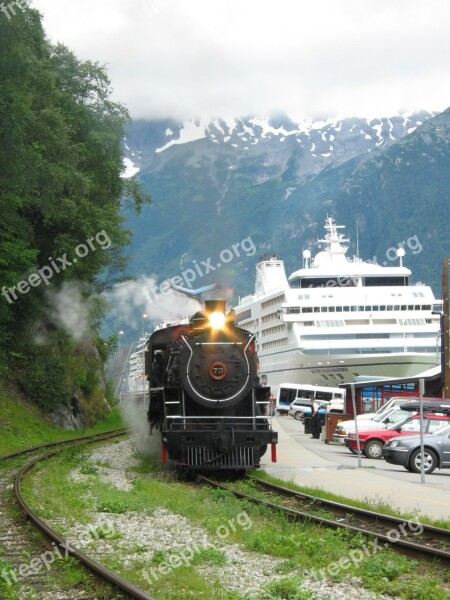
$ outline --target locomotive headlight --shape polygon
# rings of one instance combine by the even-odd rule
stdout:
[[[209,315],[209,320],[210,324],[213,329],[223,329],[225,325],[226,321],[226,317],[225,316],[222,312],[216,311]]]

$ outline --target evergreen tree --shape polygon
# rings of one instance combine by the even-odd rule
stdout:
[[[29,8],[17,12],[11,20],[0,15],[0,234],[0,285],[3,293],[0,299],[0,368],[17,371],[17,359],[22,380],[41,381],[46,372],[46,356],[53,361],[47,373],[59,373],[60,380],[73,387],[68,359],[73,350],[71,342],[61,334],[48,317],[48,287],[42,279],[39,284],[33,275],[46,266],[52,267],[51,287],[55,291],[69,281],[82,282],[85,296],[97,291],[99,274],[107,272],[119,276],[124,267],[123,249],[129,241],[129,234],[122,226],[121,203],[128,200],[138,212],[149,197],[141,194],[137,181],[120,178],[123,167],[121,141],[129,117],[126,108],[111,100],[111,85],[104,68],[96,63],[78,60],[65,46],[51,44],[46,38],[38,11]],[[33,342],[37,323],[45,332],[50,348],[38,350]],[[75,256],[75,249],[83,244],[89,249],[84,257]],[[27,291],[21,294],[17,289],[20,281],[28,282]],[[41,365],[31,377],[31,371],[38,355]],[[109,247],[99,245],[99,239],[110,241]],[[103,281],[112,282],[108,275]],[[16,286],[15,293],[7,291]],[[59,274],[53,265],[60,266]],[[61,261],[66,256],[67,266]]]

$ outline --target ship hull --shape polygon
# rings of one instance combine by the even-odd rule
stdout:
[[[314,359],[298,350],[293,350],[282,354],[264,355],[259,354],[260,366],[260,375],[263,381],[272,387],[272,394],[276,393],[279,385],[283,383],[296,383],[318,385],[337,386],[341,384],[354,382],[357,378],[378,379],[398,379],[417,376],[439,365],[440,358],[433,353],[389,353],[349,355],[333,355],[331,361],[329,355],[315,355]]]

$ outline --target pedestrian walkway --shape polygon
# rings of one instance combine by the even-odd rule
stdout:
[[[426,476],[426,484],[420,483],[420,474],[411,473],[399,466],[389,465],[382,460],[362,459],[362,468],[358,468],[357,457],[344,448],[329,445],[325,445],[323,441],[310,439],[310,435],[305,435],[299,423],[288,417],[273,418],[273,427],[278,431],[279,441],[277,450],[278,460],[276,464],[270,462],[267,454],[262,468],[270,475],[303,486],[328,491],[340,496],[353,499],[377,501],[388,504],[400,512],[417,516],[426,515],[434,519],[450,520],[450,469],[445,469]]]

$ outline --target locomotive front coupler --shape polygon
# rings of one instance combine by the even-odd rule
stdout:
[[[212,435],[208,437],[208,444],[217,450],[221,452],[228,451],[235,446],[233,431],[229,433],[220,433],[216,435]]]

